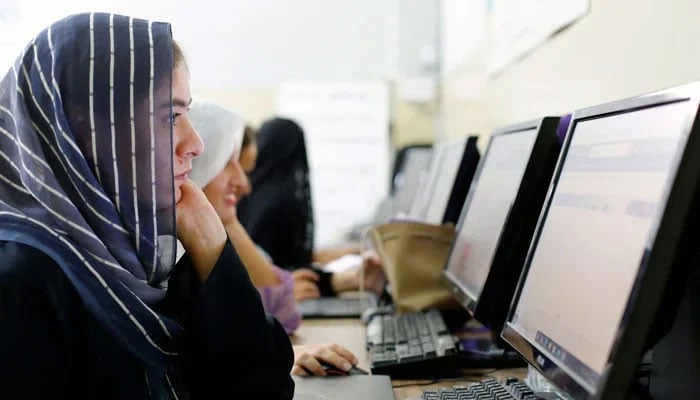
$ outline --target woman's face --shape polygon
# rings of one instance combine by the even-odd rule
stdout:
[[[225,167],[203,190],[209,201],[213,206],[219,216],[224,223],[228,222],[236,218],[236,204],[242,197],[250,193],[250,184],[247,175],[238,159],[237,154],[234,154]]]
[[[174,181],[175,203],[179,202],[181,195],[180,186],[187,181],[190,172],[192,168],[192,160],[200,155],[204,149],[204,144],[192,124],[188,114],[191,98],[188,71],[186,65],[179,65],[173,69],[172,84],[172,113],[173,151],[173,163]]]
[[[256,142],[252,142],[243,148],[241,154],[239,162],[243,169],[246,174],[250,174],[255,168],[257,160],[258,154],[258,148]]]

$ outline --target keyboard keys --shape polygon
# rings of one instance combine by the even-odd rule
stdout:
[[[389,316],[382,316],[383,324],[382,323],[383,337],[383,342],[386,344],[391,344],[395,343],[394,326],[394,320]]]
[[[488,378],[480,382],[474,383],[464,386],[458,386],[435,389],[425,390],[421,397],[424,400],[527,400],[535,400],[539,398],[523,383],[514,378],[510,378],[503,384],[492,378]]]
[[[371,363],[370,368],[375,374],[385,374],[395,377],[428,377],[449,374],[454,374],[457,369],[455,357],[450,357],[457,354],[457,349],[454,338],[448,331],[440,313],[436,310],[432,310],[396,315],[381,315],[374,318],[368,323],[366,337],[367,348],[371,355],[370,359]]]

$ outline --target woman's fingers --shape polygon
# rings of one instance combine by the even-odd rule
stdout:
[[[310,269],[305,268],[301,268],[296,270],[292,272],[293,279],[296,280],[307,280],[315,282],[319,281],[320,277],[317,273]]]

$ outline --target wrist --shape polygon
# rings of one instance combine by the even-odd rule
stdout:
[[[359,288],[358,281],[354,270],[347,270],[341,272],[333,273],[331,276],[331,285],[333,289],[336,293],[351,291],[357,291]]]
[[[187,232],[185,235],[181,235],[180,240],[191,260],[200,281],[204,283],[215,265],[228,239],[226,231],[221,223],[218,219],[213,220],[209,218],[195,218],[190,220],[197,222],[189,224],[185,222],[182,231]]]

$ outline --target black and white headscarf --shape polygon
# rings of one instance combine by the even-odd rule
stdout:
[[[55,259],[75,287],[85,305],[106,330],[148,366],[162,370],[176,352],[176,340],[183,330],[177,323],[156,313],[152,307],[165,297],[165,284],[174,264],[175,232],[172,151],[171,102],[173,58],[170,25],[111,14],[88,13],[70,16],[53,24],[32,40],[0,83],[0,240],[16,241],[38,248]]]

